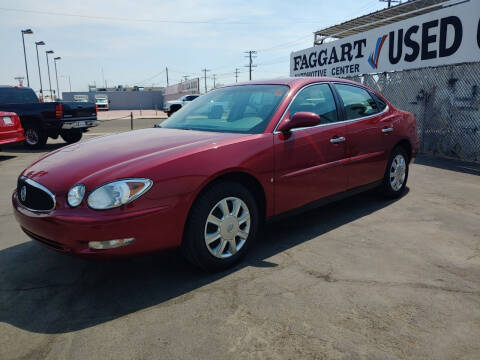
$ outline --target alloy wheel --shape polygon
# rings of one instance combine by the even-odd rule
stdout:
[[[245,244],[249,235],[251,223],[250,213],[248,208],[244,201],[236,197],[227,197],[218,202],[211,210],[206,221],[204,233],[204,240],[208,250],[212,255],[218,258],[228,258],[236,254]]]
[[[27,129],[25,132],[25,138],[26,142],[30,145],[36,145],[39,141],[39,136],[37,132],[33,129]]]
[[[393,160],[391,165],[390,172],[390,185],[394,191],[399,191],[402,187],[405,181],[406,175],[406,162],[404,156],[398,153]]]

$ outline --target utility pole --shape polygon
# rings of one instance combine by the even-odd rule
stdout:
[[[55,74],[56,78],[57,89],[57,93],[56,97],[57,99],[60,95],[59,86],[58,78],[57,67],[56,63],[58,62],[56,61],[61,59],[61,57],[54,57]]]
[[[235,68],[235,73],[234,71],[235,75],[236,82],[238,82],[238,78],[239,70],[238,68]]]
[[[33,32],[31,29],[27,29],[25,30],[21,30],[23,47],[24,55],[25,66],[26,72],[27,82],[27,86],[30,87],[28,70],[26,54],[24,38],[24,34],[33,34]]]
[[[212,75],[213,79],[213,89],[217,88],[216,87],[216,74],[214,74]]]
[[[166,67],[166,76],[167,88],[169,86],[169,82],[168,71],[168,67]]]
[[[255,65],[253,65],[253,58],[255,58],[257,53],[256,51],[255,51],[252,50],[244,52],[247,54],[246,57],[249,58],[249,64],[244,66],[249,68],[249,80],[252,80],[252,68],[257,66]]]
[[[41,100],[42,102],[44,98],[43,93],[43,88],[42,83],[40,66],[39,59],[38,50],[38,46],[44,45],[46,44],[42,41],[37,41],[39,42],[35,42],[36,47],[37,59],[38,69],[39,73],[40,87],[40,96],[42,100]]]
[[[390,8],[392,3],[400,3],[401,5],[401,0],[378,0],[381,2],[387,2],[388,4],[388,8]]]
[[[49,83],[50,97],[50,101],[53,101],[53,93],[51,85],[51,81],[49,67],[49,59],[48,55],[50,54],[54,54],[54,52],[53,50],[50,50],[46,51],[46,58],[48,74]]]
[[[205,69],[200,70],[204,72],[205,89],[205,93],[207,93],[208,89],[207,91],[207,75],[206,75],[208,71],[210,71],[209,69],[203,68]]]

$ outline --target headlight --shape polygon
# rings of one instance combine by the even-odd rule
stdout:
[[[76,207],[81,204],[82,201],[85,194],[85,186],[82,184],[77,184],[70,189],[68,193],[67,200],[68,204],[72,207]]]
[[[150,189],[153,183],[150,179],[123,179],[102,185],[90,194],[87,200],[88,205],[93,209],[98,210],[104,210],[118,207],[128,203],[136,199]]]

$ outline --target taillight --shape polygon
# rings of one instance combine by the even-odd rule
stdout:
[[[12,117],[13,123],[17,125],[20,125],[21,124],[19,116],[16,114],[15,113]]]
[[[63,118],[63,108],[62,104],[57,104],[55,108],[56,116],[57,119],[59,119]]]
[[[98,107],[99,106],[95,105],[95,112],[98,113]]]

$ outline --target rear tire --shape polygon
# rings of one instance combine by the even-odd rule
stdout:
[[[257,203],[252,195],[243,185],[233,182],[218,182],[199,195],[191,209],[185,228],[181,251],[190,262],[206,271],[219,271],[231,267],[243,258],[250,247],[255,241],[258,232],[259,222],[259,215]]]
[[[408,178],[409,170],[409,158],[405,149],[401,146],[397,146],[392,151],[385,173],[382,186],[382,191],[385,196],[389,198],[398,198],[404,194]]]
[[[31,149],[40,149],[44,147],[47,141],[48,137],[40,128],[36,127],[29,127],[25,128],[25,139],[24,144],[26,148]]]
[[[70,131],[66,132],[63,132],[60,134],[63,140],[69,144],[74,143],[75,143],[81,140],[83,133],[80,131]]]

